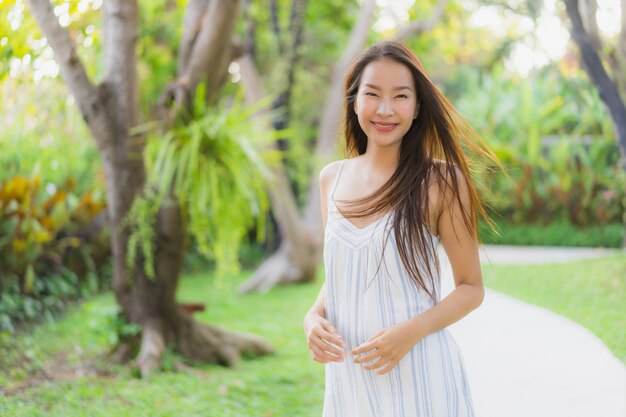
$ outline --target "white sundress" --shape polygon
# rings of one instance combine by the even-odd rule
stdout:
[[[323,417],[466,417],[475,416],[463,359],[455,341],[447,329],[432,333],[421,340],[386,375],[377,375],[375,370],[365,370],[361,364],[355,364],[350,351],[368,340],[383,329],[417,316],[434,305],[428,295],[410,278],[400,258],[391,226],[393,213],[389,212],[376,221],[362,228],[357,227],[339,213],[333,197],[343,166],[342,161],[328,203],[328,218],[325,232],[324,257],[326,280],[325,310],[326,317],[342,336],[346,344],[346,357],[343,362],[326,363],[326,371]],[[438,274],[433,279],[438,299],[440,292],[440,278]]]

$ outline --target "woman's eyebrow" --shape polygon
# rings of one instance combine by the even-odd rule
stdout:
[[[402,85],[402,86],[395,87],[394,90],[407,90],[412,91],[412,88],[406,85]],[[365,86],[366,87],[376,90],[381,90],[381,88],[375,85],[368,83],[366,83]]]

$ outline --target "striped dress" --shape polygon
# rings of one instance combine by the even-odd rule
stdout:
[[[417,287],[407,273],[399,256],[392,228],[393,213],[389,212],[376,221],[362,228],[357,227],[339,213],[333,197],[343,166],[342,162],[328,201],[328,218],[325,233],[324,256],[326,279],[325,309],[327,318],[342,336],[346,344],[346,360],[326,364],[326,373],[323,417],[454,417],[475,416],[462,356],[449,331],[445,329],[430,334],[416,344],[391,371],[382,376],[364,369],[362,364],[355,364],[349,352],[383,329],[416,316],[435,305],[425,292]],[[440,294],[440,276],[435,276],[435,293]]]

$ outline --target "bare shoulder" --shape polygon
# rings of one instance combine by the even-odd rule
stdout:
[[[320,172],[319,176],[320,186],[322,190],[327,190],[330,185],[335,178],[337,174],[342,161],[343,160],[339,160],[330,163],[323,167]]]
[[[452,206],[459,195],[462,201],[466,201],[469,197],[468,192],[468,185],[463,170],[456,165],[443,160],[433,159],[433,165],[432,172],[429,178],[429,184],[428,189],[430,205],[429,210],[431,216],[436,219],[440,217],[444,210]],[[456,186],[451,177],[451,172],[454,172],[457,181]]]
[[[457,179],[459,191],[462,191],[467,188],[467,179],[462,169],[455,164],[444,160],[437,159],[433,159],[433,167],[434,175],[430,175],[429,190],[435,192],[439,195],[445,194],[447,189],[454,186],[451,176],[451,172],[453,171]]]

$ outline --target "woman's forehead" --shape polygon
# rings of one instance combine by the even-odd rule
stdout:
[[[404,89],[408,88],[414,91],[414,81],[410,70],[404,64],[388,59],[384,59],[371,62],[365,66],[361,79],[360,86],[376,89]]]

